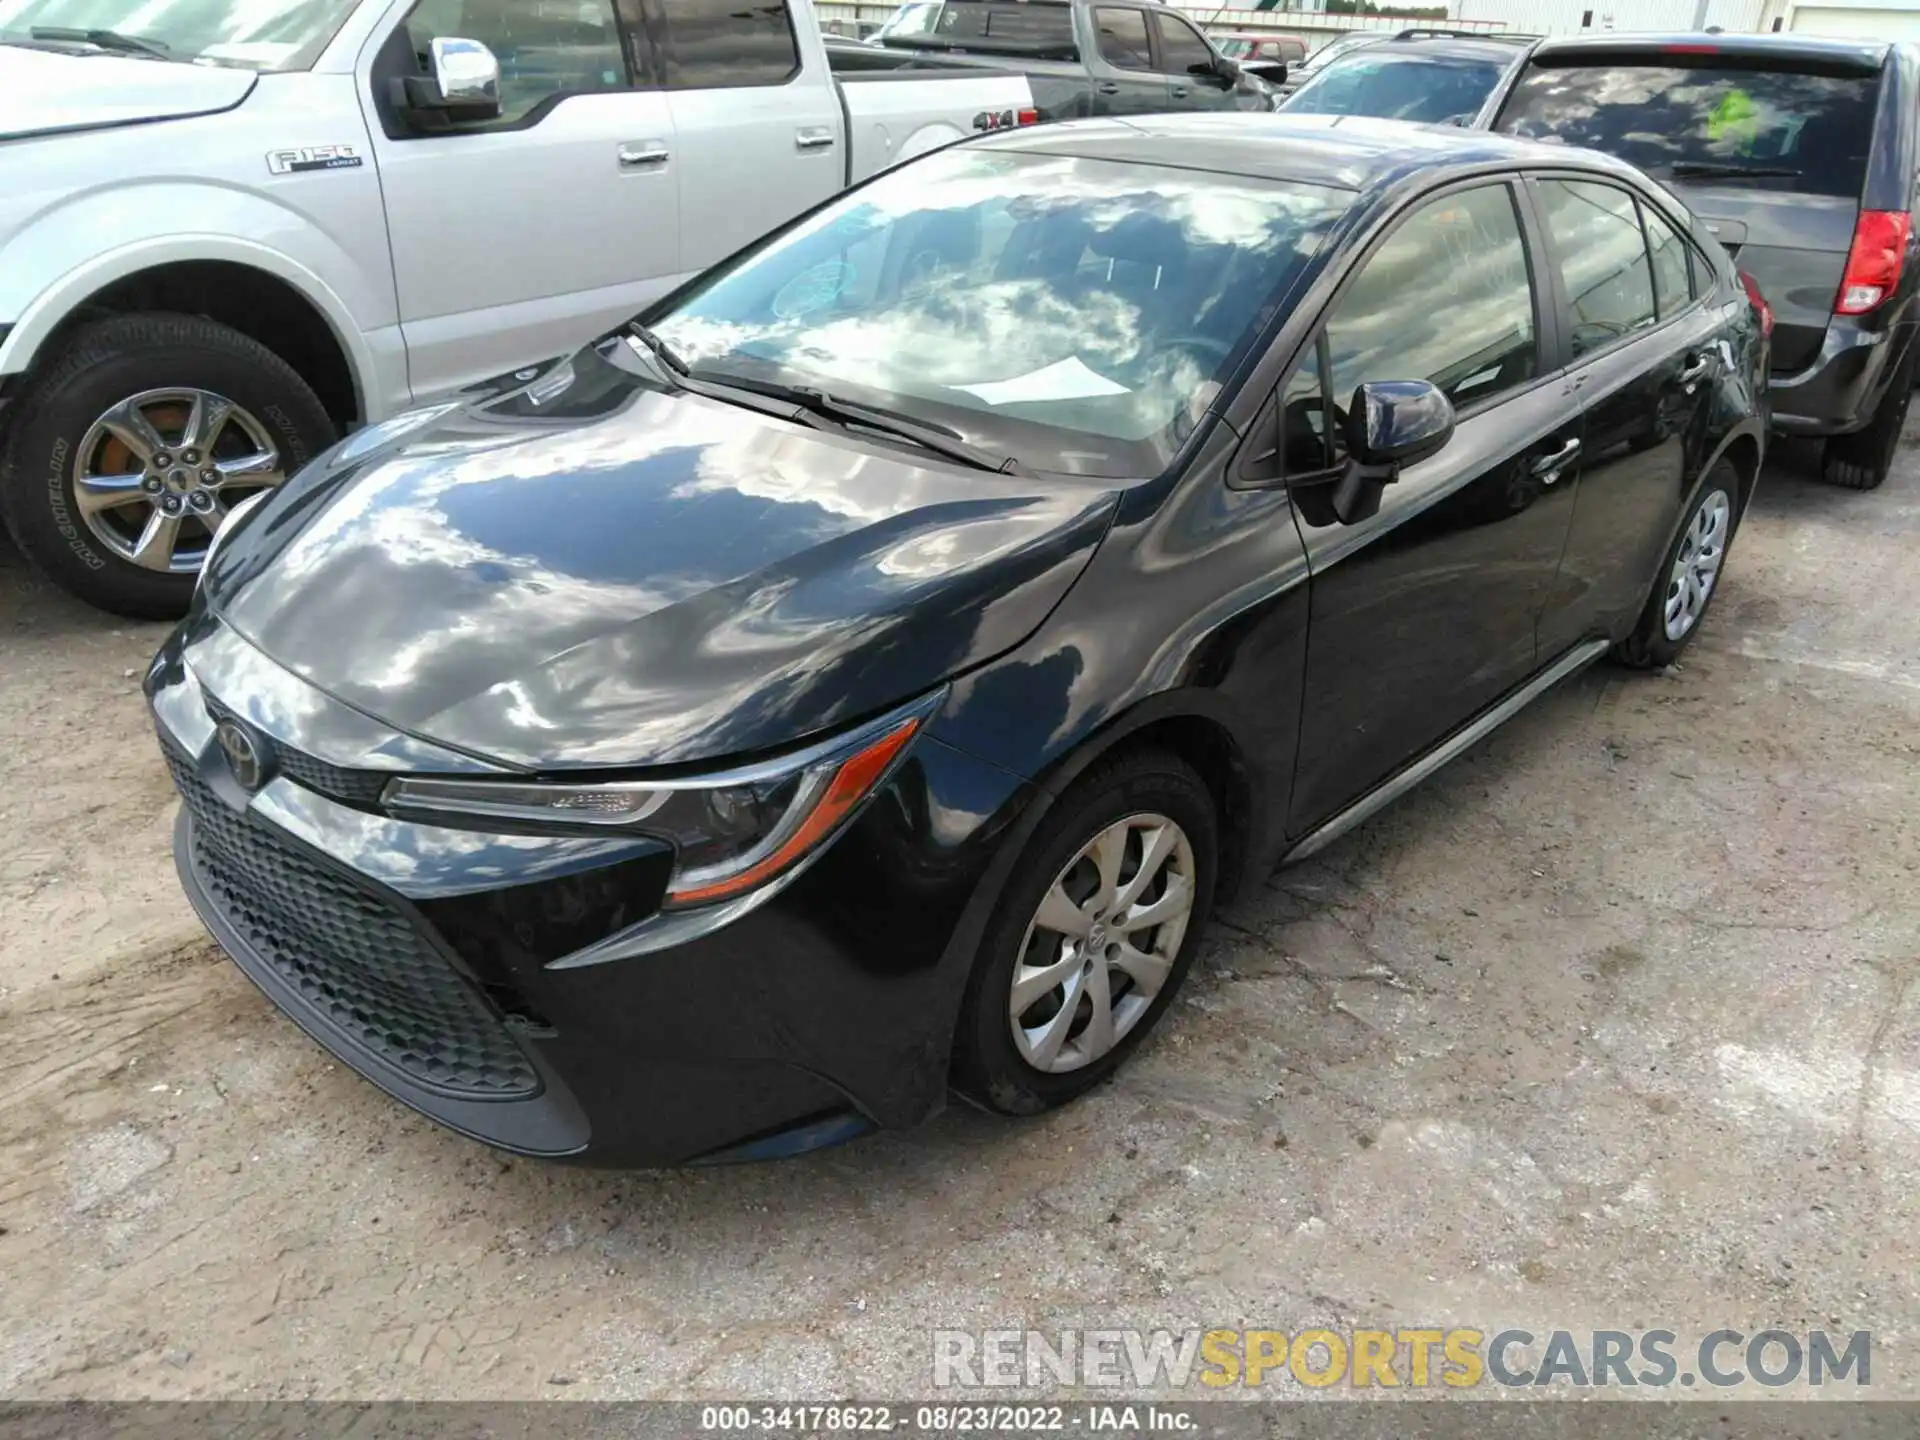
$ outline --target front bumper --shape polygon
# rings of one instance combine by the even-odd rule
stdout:
[[[1820,437],[1851,433],[1865,426],[1878,408],[1888,384],[1913,335],[1913,325],[1871,330],[1852,320],[1837,316],[1829,325],[1819,353],[1811,364],[1792,376],[1773,375],[1768,382],[1775,430],[1795,436]]]
[[[399,821],[377,810],[382,744],[367,745],[378,725],[308,688],[215,623],[199,620],[169,642],[147,679],[158,729],[184,803],[174,842],[185,892],[221,946],[277,1006],[334,1055],[403,1103],[468,1136],[520,1154],[636,1166],[787,1153],[875,1127],[913,1125],[943,1104],[953,1020],[1004,859],[1003,833],[1026,805],[1027,787],[1013,776],[923,736],[850,827],[774,898],[705,933],[633,954],[608,939],[645,930],[666,883],[671,855],[646,837],[499,835]],[[241,788],[213,732],[213,716],[242,719],[278,756],[277,770],[251,794]],[[384,748],[430,765],[420,742],[389,735]]]

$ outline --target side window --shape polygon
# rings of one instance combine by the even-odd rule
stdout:
[[[1534,294],[1513,195],[1505,184],[1493,184],[1439,198],[1418,209],[1370,256],[1335,305],[1325,325],[1331,396],[1337,411],[1328,438],[1339,450],[1339,420],[1359,384],[1371,381],[1427,379],[1439,387],[1461,409],[1523,384],[1539,373]]]
[[[1146,71],[1153,69],[1147,33],[1145,12],[1136,10],[1114,9],[1098,9],[1095,13],[1101,57],[1117,68]]]
[[[1672,228],[1654,211],[1642,205],[1652,262],[1655,290],[1659,314],[1662,319],[1671,317],[1691,304],[1692,293],[1687,245]]]
[[[1572,354],[1577,357],[1605,347],[1621,337],[1656,323],[1657,309],[1652,269],[1632,196],[1609,185],[1547,179],[1538,189],[1546,225],[1572,310],[1571,321]]]
[[[619,29],[610,0],[423,0],[409,15],[405,26],[420,74],[426,74],[430,40],[455,36],[482,42],[493,52],[500,66],[501,117],[470,128],[495,128],[517,124],[542,103],[567,94],[626,88],[630,82]]]
[[[715,89],[782,85],[799,71],[799,59],[796,40],[785,0],[748,0],[658,0],[663,25],[658,43],[667,89]]]
[[[1185,76],[1208,71],[1213,63],[1213,53],[1198,31],[1178,17],[1156,12],[1154,19],[1159,31],[1161,43],[1161,71],[1170,75]]]

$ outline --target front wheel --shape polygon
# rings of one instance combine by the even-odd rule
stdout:
[[[1091,1088],[1120,1065],[1164,1013],[1188,971],[1217,883],[1218,821],[1214,799],[1192,767],[1170,755],[1147,751],[1100,763],[1063,796],[1029,843],[985,938],[969,985],[956,1036],[955,1084],[963,1093],[986,1107],[1008,1114],[1034,1114],[1065,1103]]]
[[[280,483],[332,441],[335,427],[317,397],[290,365],[249,337],[200,317],[146,314],[113,316],[81,327],[43,363],[20,397],[0,465],[0,517],[22,551],[59,585],[90,603],[133,618],[170,618],[184,613],[209,545],[231,509],[248,496]]]
[[[1722,459],[1696,488],[1685,524],[1667,552],[1643,613],[1631,635],[1615,649],[1616,659],[1636,668],[1657,668],[1673,662],[1697,632],[1714,595],[1738,520],[1740,480],[1732,464]]]

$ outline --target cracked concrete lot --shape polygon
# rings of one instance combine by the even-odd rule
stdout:
[[[1676,672],[1650,678],[1599,667],[1550,696],[1423,789],[1304,867],[1281,873],[1221,917],[1172,1022],[1117,1081],[1059,1115],[1015,1124],[956,1109],[926,1128],[771,1167],[615,1175],[510,1161],[427,1125],[327,1059],[215,952],[177,891],[166,847],[174,800],[139,700],[136,675],[161,635],[69,604],[0,552],[0,1396],[29,1397],[909,1397],[931,1386],[931,1327],[1407,1326],[1873,1330],[1873,1394],[1920,1398],[1915,1339],[1920,1212],[1920,455],[1909,449],[1884,490],[1860,496],[1819,486],[1806,455],[1778,455],[1739,540],[1705,632]]]

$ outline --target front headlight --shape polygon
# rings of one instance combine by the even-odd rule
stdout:
[[[664,903],[669,909],[703,905],[745,894],[789,872],[831,838],[892,770],[934,705],[932,697],[840,738],[778,761],[691,779],[565,783],[403,777],[388,783],[381,803],[398,817],[471,828],[491,818],[563,829],[626,830],[672,843],[677,856]]]

